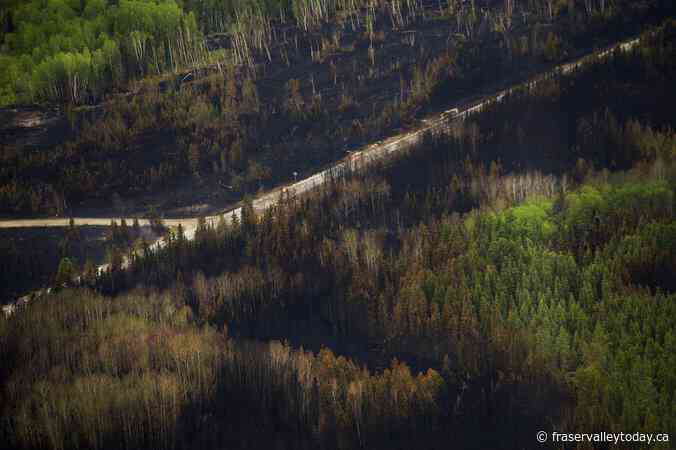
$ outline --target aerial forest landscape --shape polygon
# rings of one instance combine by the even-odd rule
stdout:
[[[672,0],[0,0],[0,450],[313,450],[676,449],[676,3]]]

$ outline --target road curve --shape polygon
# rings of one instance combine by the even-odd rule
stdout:
[[[442,134],[449,129],[451,121],[462,120],[494,103],[503,101],[506,96],[518,90],[533,90],[539,83],[562,74],[568,74],[579,68],[599,61],[610,56],[616,51],[626,52],[632,50],[640,41],[639,37],[630,40],[619,42],[600,51],[593,52],[568,63],[559,65],[549,71],[469,104],[455,106],[433,117],[422,119],[422,125],[418,128],[366,146],[350,154],[330,167],[289,185],[276,188],[253,199],[253,210],[259,213],[276,204],[282,194],[299,195],[310,191],[323,184],[334,175],[358,170],[399,151],[405,150],[420,142],[425,134]],[[69,227],[70,218],[47,218],[45,219],[20,219],[0,220],[0,228],[55,227]],[[186,239],[193,239],[198,225],[198,219],[194,217],[163,220],[164,224],[170,227],[182,226]],[[222,217],[228,223],[241,215],[241,206],[205,218],[208,225],[216,225]],[[74,225],[99,226],[109,225],[112,220],[120,221],[122,217],[95,218],[73,217]],[[7,318],[33,298],[30,294],[14,302],[3,306],[2,311]],[[158,249],[164,246],[165,241],[160,239],[151,244],[151,249]],[[99,273],[106,271],[109,266],[105,264],[96,268]],[[149,225],[149,219],[138,219],[140,225]],[[135,218],[124,218],[130,225]],[[38,297],[50,289],[38,291]],[[125,259],[123,269],[128,266],[129,261]]]
[[[286,186],[279,187],[261,195],[253,201],[253,209],[259,213],[276,204],[282,192],[299,195],[309,191],[325,183],[333,174],[357,170],[398,151],[409,148],[419,142],[426,133],[438,134],[447,131],[451,120],[463,120],[472,114],[480,111],[493,103],[500,102],[508,95],[518,90],[533,89],[540,83],[561,74],[568,74],[581,67],[605,59],[617,51],[628,52],[640,42],[639,37],[617,43],[602,50],[585,55],[571,62],[559,65],[551,70],[509,88],[497,92],[471,104],[459,105],[445,111],[433,117],[423,119],[421,127],[366,146],[334,164],[330,167],[306,178]],[[49,218],[45,219],[18,219],[0,220],[0,228],[51,227],[65,227],[69,225],[70,218]],[[166,225],[172,227],[182,225],[187,239],[193,239],[197,225],[197,217],[163,220]],[[96,218],[76,217],[72,219],[75,225],[106,226],[113,220],[120,221],[121,217]],[[241,214],[241,207],[206,217],[207,223],[215,225],[223,216],[227,223]],[[138,219],[141,225],[149,225],[148,219]],[[135,218],[124,218],[129,224]],[[161,247],[161,240],[153,245]]]

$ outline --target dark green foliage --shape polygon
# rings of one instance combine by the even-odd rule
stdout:
[[[246,428],[255,420],[257,448],[274,439],[283,448],[385,448],[404,443],[406,448],[441,448],[476,445],[474,438],[488,422],[498,432],[481,434],[481,447],[506,448],[530,442],[538,429],[601,431],[608,429],[655,432],[671,429],[676,381],[673,376],[675,297],[668,284],[676,276],[673,260],[674,218],[667,206],[644,200],[673,194],[673,188],[659,182],[643,181],[639,171],[624,175],[626,180],[607,183],[601,177],[568,192],[562,201],[530,200],[523,204],[491,202],[464,216],[429,213],[418,223],[396,226],[402,211],[385,167],[379,174],[343,180],[308,200],[286,199],[272,212],[257,219],[247,208],[240,221],[211,228],[202,223],[193,242],[169,235],[167,248],[139,257],[128,274],[110,273],[97,281],[102,288],[118,290],[141,281],[165,287],[119,294],[111,300],[80,289],[41,299],[1,327],[5,437],[16,447],[192,447],[196,434],[202,448],[218,448],[226,440],[233,448],[245,448]],[[304,347],[318,347],[313,332],[332,340],[339,336],[359,341],[354,357],[367,360],[370,370],[324,349],[317,356],[276,343],[251,345],[245,338],[288,338]],[[595,205],[600,223],[612,223],[622,213],[628,217],[623,226],[602,228],[585,249],[566,238],[569,227],[584,227],[591,217],[580,212],[586,201]],[[494,183],[507,186],[508,177],[498,176]],[[232,340],[213,329],[229,330]]]
[[[676,270],[676,225],[672,223],[660,224],[651,223],[640,227],[636,232],[611,241],[605,251],[611,255],[609,259],[614,260],[617,265],[616,270],[621,273],[625,282],[649,287],[653,290],[660,289],[670,292],[676,291],[676,280],[671,276]]]
[[[201,228],[194,243],[173,241],[167,250],[138,260],[126,283],[149,279],[166,286],[179,273],[193,272],[189,298],[202,322],[226,326],[236,337],[291,337],[306,347],[317,345],[312,333],[353,337],[361,342],[359,352],[376,368],[392,357],[405,358],[420,368],[431,367],[442,373],[450,391],[463,400],[443,430],[472,427],[472,417],[479,423],[494,420],[502,431],[484,444],[498,447],[507,434],[509,443],[528,442],[537,429],[553,421],[557,430],[604,429],[624,428],[654,433],[673,426],[671,404],[676,386],[663,370],[670,365],[675,299],[669,283],[675,277],[673,255],[673,187],[664,182],[645,181],[639,171],[624,175],[625,180],[609,183],[601,176],[564,195],[562,200],[534,200],[505,208],[504,186],[510,186],[513,175],[492,179],[499,194],[482,206],[497,211],[473,212],[462,218],[445,215],[442,205],[415,192],[410,196],[430,203],[421,222],[401,228],[402,205],[397,200],[387,168],[376,178],[339,180],[332,188],[305,201],[289,200],[253,223],[247,214],[242,225]],[[636,254],[637,239],[649,242]],[[527,197],[542,195],[535,184]],[[511,431],[519,423],[523,432]],[[458,437],[458,445],[469,444]]]
[[[62,258],[59,264],[55,277],[54,281],[54,285],[58,287],[62,287],[70,285],[74,280],[76,276],[77,272],[77,268],[69,258]]]
[[[300,198],[284,195],[273,209],[261,213],[246,200],[240,218],[211,227],[202,219],[192,242],[179,229],[166,234],[161,250],[140,249],[125,272],[116,263],[99,278],[87,277],[99,293],[78,288],[39,299],[9,320],[0,319],[0,440],[13,448],[271,448],[371,449],[534,448],[535,431],[590,432],[614,430],[655,433],[676,430],[676,326],[674,194],[675,186],[674,136],[668,119],[657,121],[659,128],[637,124],[635,118],[602,114],[607,127],[578,126],[579,117],[594,117],[587,110],[564,123],[542,112],[561,108],[560,80],[554,80],[530,103],[518,96],[453,129],[449,136],[425,139],[419,147],[363,172],[339,177],[322,189]],[[547,136],[531,123],[544,123],[548,130],[567,122],[570,144],[551,145],[549,155],[534,154]],[[633,136],[624,148],[626,172],[595,170],[581,156],[601,169],[620,153],[617,135]],[[122,246],[134,240],[138,227],[111,223],[109,242]],[[521,153],[508,151],[514,141],[525,147]],[[551,174],[531,168],[555,166]]]

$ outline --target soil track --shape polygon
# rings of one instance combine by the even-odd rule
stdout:
[[[423,119],[420,127],[372,144],[365,146],[326,168],[321,169],[311,176],[284,186],[280,186],[255,198],[252,205],[255,212],[260,213],[275,205],[283,194],[294,195],[301,195],[318,187],[340,174],[358,171],[397,152],[407,150],[421,141],[426,134],[443,134],[449,130],[451,122],[462,120],[494,103],[503,101],[506,96],[516,91],[534,89],[539,83],[557,76],[570,73],[583,66],[592,64],[610,56],[615,52],[626,52],[632,50],[640,41],[639,37],[614,44],[602,50],[585,55],[525,81],[476,100],[457,105],[439,114]],[[70,223],[71,218],[47,218],[43,219],[18,219],[0,220],[0,228],[59,227],[67,227]],[[171,227],[182,226],[186,239],[193,239],[198,225],[198,217],[187,217],[163,220],[165,225]],[[112,217],[73,217],[74,225],[107,226],[113,220],[120,221],[120,216]],[[207,225],[216,225],[222,218],[228,223],[241,214],[241,205],[205,218]],[[13,314],[20,301],[3,306],[3,312],[8,316]],[[158,249],[164,246],[164,240],[160,239],[151,244],[151,249]],[[148,219],[138,219],[141,226],[150,224]],[[109,266],[105,264],[98,267],[99,272],[106,271]],[[124,218],[128,223],[132,223],[135,218]],[[29,296],[25,296],[23,304],[27,303]],[[123,269],[128,265],[128,261],[124,260]]]
[[[499,102],[506,96],[518,90],[535,88],[539,83],[561,74],[567,74],[583,66],[605,59],[617,51],[628,52],[639,43],[639,38],[633,38],[610,46],[602,50],[588,54],[568,63],[562,64],[547,72],[541,74],[523,82],[470,103],[455,106],[437,115],[422,120],[422,125],[418,128],[363,147],[334,164],[308,177],[285,186],[281,186],[259,196],[253,202],[254,211],[261,212],[275,204],[284,191],[298,196],[323,184],[337,173],[357,170],[384,158],[393,153],[407,149],[419,142],[426,133],[438,134],[447,131],[450,121],[466,119],[470,115],[483,109],[492,103]],[[64,227],[69,225],[70,218],[48,218],[44,219],[20,219],[0,220],[0,228],[51,227]],[[188,239],[193,238],[198,220],[195,216],[164,220],[165,225],[172,227],[182,226]],[[121,220],[119,216],[93,218],[81,217],[73,217],[74,225],[107,226],[113,220]],[[228,223],[235,216],[239,216],[242,207],[237,207],[206,218],[207,223],[215,225],[222,216]],[[149,225],[148,219],[139,219],[140,225]],[[124,218],[129,224],[135,218]]]

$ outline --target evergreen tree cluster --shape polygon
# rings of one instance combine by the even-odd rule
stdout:
[[[257,212],[247,200],[238,218],[210,226],[202,219],[192,241],[180,229],[167,233],[161,250],[142,245],[126,271],[114,263],[102,275],[80,278],[81,286],[41,298],[0,323],[0,440],[12,448],[235,448],[352,449],[533,448],[537,431],[664,433],[676,429],[676,228],[674,218],[676,187],[676,139],[669,107],[647,108],[632,94],[612,103],[620,85],[655,99],[671,66],[666,60],[669,43],[659,34],[635,54],[570,78],[550,80],[529,95],[517,94],[464,122],[452,122],[447,136],[427,136],[419,146],[360,172],[342,174],[320,189],[300,197],[285,192],[272,209]],[[126,223],[111,225],[109,242],[122,247],[139,237]],[[572,98],[589,96],[589,105],[566,110]],[[621,78],[628,66],[650,85]],[[68,277],[72,270],[66,261],[58,273]],[[674,443],[661,443],[650,448],[672,448]],[[550,142],[560,128],[561,144]]]
[[[384,169],[381,174],[342,180],[311,199],[288,199],[259,219],[249,206],[235,223],[200,227],[193,242],[176,233],[163,250],[138,256],[129,272],[112,270],[94,283],[103,291],[118,292],[112,299],[80,288],[40,300],[10,320],[2,319],[3,383],[3,434],[18,448],[106,447],[181,448],[195,445],[219,447],[225,441],[238,448],[276,443],[283,448],[390,448],[394,444],[416,449],[476,445],[499,447],[528,444],[538,429],[660,432],[673,429],[675,383],[673,378],[675,249],[673,168],[664,180],[650,180],[639,168],[610,180],[600,171],[581,185],[548,197],[529,191],[524,202],[508,203],[504,179],[495,200],[460,216],[422,193],[407,193],[409,206],[429,202],[420,220],[402,221],[403,209]],[[350,358],[338,357],[314,340],[313,336],[340,336],[358,348]],[[287,337],[295,346],[276,342]],[[489,423],[494,432],[481,434]],[[245,430],[258,431],[254,439]]]

